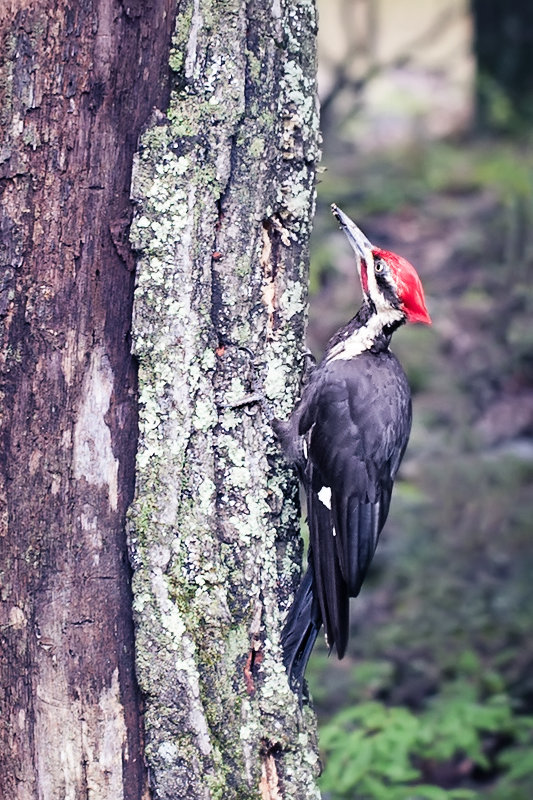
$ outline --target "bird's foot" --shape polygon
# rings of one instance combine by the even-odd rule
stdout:
[[[316,366],[316,358],[310,350],[306,349],[302,355],[303,366],[303,370],[300,382],[300,387],[302,388],[306,386]]]

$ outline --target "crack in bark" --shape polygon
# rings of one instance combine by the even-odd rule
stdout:
[[[261,800],[283,800],[283,796],[280,781],[280,777],[278,771],[277,758],[281,752],[281,748],[279,744],[272,744],[264,740],[261,755],[261,779],[259,788],[261,795]]]
[[[282,291],[279,286],[278,280],[284,271],[282,245],[288,247],[290,243],[289,233],[277,216],[273,216],[262,222],[262,249],[260,258],[263,280],[262,300],[267,312],[266,339],[271,340],[280,324],[279,313],[280,298]]]

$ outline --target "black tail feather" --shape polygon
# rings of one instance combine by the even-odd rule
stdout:
[[[338,542],[331,511],[320,500],[317,494],[312,488],[312,477],[307,495],[307,507],[310,538],[309,555],[309,563],[314,569],[314,593],[319,605],[321,619],[324,625],[327,643],[330,648],[335,647],[339,658],[343,657],[348,639],[349,625],[349,597],[346,582],[342,573]]]
[[[298,589],[288,615],[282,634],[282,644],[284,652],[284,662],[291,688],[298,693],[301,704],[303,689],[303,683],[306,666],[322,623],[319,605],[314,590],[314,577],[311,565],[310,564]]]

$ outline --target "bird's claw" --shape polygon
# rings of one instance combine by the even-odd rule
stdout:
[[[307,385],[312,374],[316,366],[316,358],[310,350],[306,349],[302,355],[303,369],[300,382],[300,387],[302,388]]]

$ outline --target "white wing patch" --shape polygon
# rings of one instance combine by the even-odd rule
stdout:
[[[321,503],[329,510],[331,510],[331,490],[328,486],[323,486],[318,493],[318,497]]]

